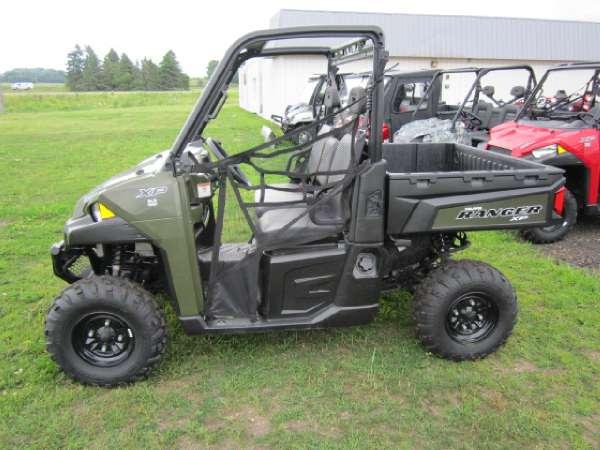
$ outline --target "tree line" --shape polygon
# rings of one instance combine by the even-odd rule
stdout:
[[[73,50],[67,55],[66,85],[72,91],[94,91],[167,90],[189,90],[189,78],[180,68],[174,52],[170,50],[165,54],[158,65],[148,58],[134,63],[124,52],[120,55],[112,48],[101,61],[90,45],[83,49],[77,44]]]
[[[16,82],[51,83],[65,83],[65,73],[62,71],[53,69],[37,68],[16,68],[0,74],[0,81],[12,83]]]

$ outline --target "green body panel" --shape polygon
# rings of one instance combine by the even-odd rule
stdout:
[[[104,203],[119,217],[123,219],[163,250],[162,255],[172,285],[180,316],[199,315],[203,310],[202,288],[197,258],[186,175],[175,177],[171,171],[165,168],[166,156],[156,156],[147,160],[130,170],[110,179],[87,194],[78,203],[73,219],[88,213],[90,205],[98,201]],[[68,237],[69,222],[67,222],[65,236]]]

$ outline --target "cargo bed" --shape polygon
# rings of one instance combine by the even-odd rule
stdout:
[[[478,149],[460,144],[428,143],[408,144],[383,144],[383,157],[387,163],[387,232],[393,235],[440,231],[512,228],[546,225],[552,220],[560,220],[557,214],[553,213],[554,195],[564,183],[561,169]]]

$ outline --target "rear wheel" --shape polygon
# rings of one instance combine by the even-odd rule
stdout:
[[[77,381],[87,384],[113,386],[132,382],[146,377],[161,358],[166,346],[166,328],[164,316],[149,293],[131,281],[109,276],[90,276],[68,286],[55,300],[47,315],[45,331],[48,351],[65,373]]]
[[[298,133],[295,137],[295,143],[300,144],[305,144],[312,141],[315,137],[315,131],[309,128]],[[305,125],[300,125],[303,126]]]
[[[493,352],[503,344],[511,333],[516,321],[517,311],[517,302],[515,292],[511,285],[498,270],[482,262],[463,260],[452,261],[430,273],[417,289],[414,299],[414,317],[418,337],[427,350],[441,357],[458,361],[482,358]]]
[[[574,226],[577,220],[578,206],[577,201],[573,194],[569,191],[565,189],[563,221],[558,224],[545,227],[528,228],[521,231],[521,235],[524,239],[536,244],[552,243],[562,240]]]

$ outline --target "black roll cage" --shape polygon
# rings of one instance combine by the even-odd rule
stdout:
[[[535,73],[532,67],[528,65],[511,65],[507,66],[498,66],[486,68],[482,68],[478,70],[476,79],[475,79],[463,101],[454,115],[451,126],[451,131],[454,131],[456,127],[456,122],[463,112],[472,94],[474,93],[473,100],[473,104],[474,106],[478,105],[480,92],[482,91],[481,80],[483,77],[491,72],[510,70],[525,70],[529,72],[529,76],[524,97],[527,99],[536,89],[538,85],[536,79]],[[472,111],[476,114],[478,111]]]
[[[600,72],[600,62],[576,62],[570,63],[562,64],[547,70],[541,78],[539,82],[527,98],[521,109],[515,119],[515,121],[521,120],[526,113],[527,110],[531,107],[537,96],[542,89],[545,82],[551,73],[560,71],[579,70],[594,70],[595,74],[591,78],[595,77],[597,82],[594,85],[595,92],[593,96],[593,102],[595,105],[595,100],[596,94],[600,93],[600,86],[597,79]]]
[[[449,69],[447,70],[441,69],[435,72],[432,77],[430,84],[428,88],[417,105],[413,114],[413,118],[416,118],[416,115],[419,110],[424,102],[429,100],[430,96],[433,91],[436,82],[438,78],[446,74],[459,73],[468,73],[473,72],[477,77],[477,73],[482,69],[475,67],[464,67],[466,68]]]
[[[290,55],[322,55],[328,58],[328,65],[348,62],[371,54],[373,59],[373,85],[369,92],[368,102],[371,106],[370,113],[370,132],[371,139],[369,149],[371,161],[375,162],[381,159],[382,135],[377,131],[381,129],[383,117],[383,74],[387,60],[383,32],[378,26],[309,26],[256,31],[240,38],[229,48],[212,75],[206,87],[172,145],[171,158],[175,159],[180,157],[187,144],[200,135],[219,106],[226,93],[229,84],[241,64],[251,58]],[[309,38],[337,38],[361,38],[356,41],[337,48],[319,47],[274,47],[264,48],[268,41]],[[372,45],[366,45],[370,41]]]

